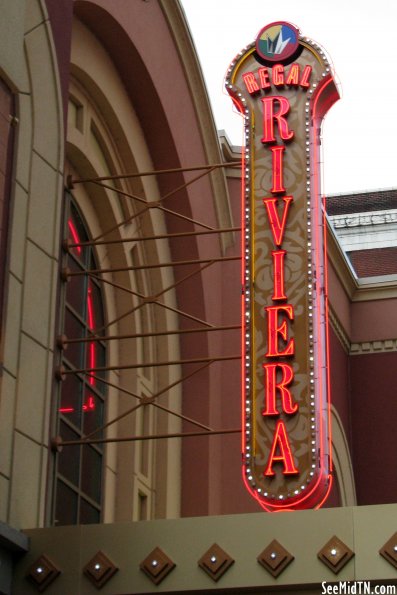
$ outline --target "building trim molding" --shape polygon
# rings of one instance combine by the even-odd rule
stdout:
[[[356,355],[373,354],[391,352],[397,352],[397,339],[387,339],[385,340],[381,340],[371,341],[359,343],[351,343],[349,355]]]
[[[350,350],[351,344],[350,340],[347,334],[335,312],[331,306],[329,306],[328,311],[328,319],[330,323],[346,354],[349,354]]]
[[[397,209],[389,209],[391,210],[373,211],[369,213],[367,212],[337,215],[332,215],[329,217],[336,229],[359,227],[366,227],[371,226],[397,223]]]
[[[351,342],[349,337],[342,325],[337,315],[330,305],[328,312],[329,323],[334,331],[342,346],[346,354],[354,356],[356,355],[373,354],[392,352],[397,352],[397,339],[393,338],[389,339],[378,340],[358,342]]]

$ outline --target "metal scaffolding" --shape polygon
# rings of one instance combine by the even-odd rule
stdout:
[[[157,402],[158,397],[216,362],[241,360],[241,353],[231,355],[207,356],[185,359],[144,362],[120,365],[66,369],[60,365],[56,370],[56,377],[60,382],[70,375],[86,375],[138,400],[137,404],[79,440],[63,440],[58,436],[52,438],[51,447],[59,452],[64,446],[84,444],[99,444],[201,436],[207,436],[241,433],[241,428],[214,429],[181,413],[168,408]],[[102,268],[85,271],[72,271],[66,268],[61,270],[61,279],[66,282],[73,277],[87,274],[100,283],[105,283],[120,291],[124,291],[138,298],[139,303],[126,312],[96,329],[92,335],[82,338],[63,336],[58,337],[58,347],[62,350],[71,344],[157,337],[171,335],[186,335],[190,333],[223,332],[241,329],[241,323],[226,325],[214,325],[191,314],[163,303],[160,299],[167,292],[174,289],[214,264],[241,260],[241,256],[220,256],[212,258],[191,259],[117,268]],[[165,239],[170,240],[241,231],[241,227],[232,227],[217,229],[206,223],[192,218],[164,206],[164,201],[203,177],[220,168],[241,167],[241,161],[184,168],[177,168],[96,178],[78,179],[68,177],[67,184],[69,191],[79,184],[94,184],[145,206],[141,209],[91,240],[79,242],[64,239],[63,249],[67,252],[80,247],[119,244],[129,242],[155,241]],[[115,437],[93,437],[142,407],[150,405],[193,425],[201,429],[196,431],[165,434],[149,434],[137,436]],[[184,364],[202,364],[150,397],[144,397],[133,392],[98,375],[110,371],[168,366],[180,366]],[[103,331],[141,308],[147,304],[153,304],[201,325],[185,329],[167,329],[163,331],[102,335]],[[103,274],[179,266],[199,265],[196,269],[169,286],[154,295],[145,295],[105,278]],[[196,230],[114,240],[105,239],[108,234],[146,213],[155,207],[164,213],[202,228],[200,231]],[[156,201],[150,201],[105,183],[129,178],[200,171],[200,174],[169,192]]]

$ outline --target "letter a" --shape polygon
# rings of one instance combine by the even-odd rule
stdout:
[[[283,474],[286,475],[299,474],[299,470],[295,467],[288,439],[285,425],[283,421],[279,420],[277,423],[267,466],[264,475],[267,476],[274,476],[275,474],[273,467],[274,462],[282,462],[284,466]],[[277,447],[281,454],[275,454]]]

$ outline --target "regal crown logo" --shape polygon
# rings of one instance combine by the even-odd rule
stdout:
[[[285,41],[283,38],[282,30],[271,40],[270,35],[267,39],[267,50],[268,54],[277,55],[281,54],[286,46],[289,42],[291,38],[289,36]]]

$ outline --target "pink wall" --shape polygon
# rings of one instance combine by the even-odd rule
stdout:
[[[397,299],[385,299],[381,300],[364,302],[357,302],[352,305],[352,342],[362,342],[389,339],[397,337]]]
[[[349,336],[351,332],[351,310],[350,312],[351,305],[350,301],[336,273],[332,263],[328,260],[328,293],[330,305],[336,314],[343,328]]]
[[[46,0],[46,5],[54,40],[58,64],[58,72],[59,72],[64,114],[65,132],[66,135],[66,128],[69,84],[70,59],[73,4],[70,0]]]
[[[350,358],[351,380],[351,399],[353,450],[353,463],[356,485],[358,504],[362,505],[371,504],[379,504],[396,502],[397,496],[397,475],[396,471],[397,457],[397,407],[396,388],[397,352],[380,354],[355,356]]]
[[[241,453],[241,435],[223,436],[221,445],[222,477],[220,496],[220,514],[232,514],[252,512],[258,512],[263,510],[248,493],[243,483],[242,476]],[[223,427],[241,428],[241,361],[233,361],[223,365],[222,370],[222,421]],[[222,307],[224,324],[241,324],[241,261],[233,261],[225,269],[222,275]],[[241,179],[229,178],[228,183],[230,202],[233,218],[233,223],[237,228],[241,223]],[[223,349],[225,353],[241,353],[241,335],[239,330],[223,333]],[[235,243],[227,252],[228,256],[241,256],[241,234],[236,232]]]
[[[344,349],[331,326],[330,325],[329,332],[330,366],[330,393],[331,402],[341,419],[348,442],[351,444],[350,409],[350,389],[349,366],[349,359],[348,355]]]

